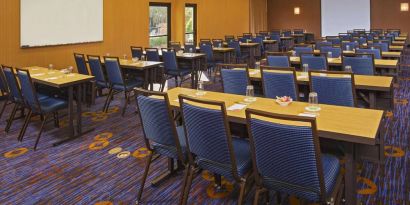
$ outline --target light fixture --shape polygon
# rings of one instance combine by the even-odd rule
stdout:
[[[401,3],[400,6],[400,11],[409,11],[409,3]]]
[[[294,7],[294,13],[295,15],[299,15],[300,13],[300,7]]]

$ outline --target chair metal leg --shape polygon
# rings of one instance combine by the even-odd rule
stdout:
[[[253,205],[258,205],[259,203],[259,197],[262,191],[262,188],[257,187],[255,193],[254,202],[253,200]]]
[[[32,115],[32,111],[30,109],[24,121],[23,127],[22,127],[18,136],[18,141],[22,142],[26,131],[28,125],[30,121]]]
[[[107,112],[109,107],[112,100],[113,95],[114,91],[113,89],[110,89],[109,94],[108,94],[105,106],[103,110],[103,112]]]
[[[48,114],[47,114],[43,116],[45,117],[44,118],[41,125],[40,130],[37,137],[34,147],[34,151],[35,149],[36,151],[37,147],[39,141],[44,128],[44,126],[47,120],[48,116]]]
[[[182,183],[182,189],[179,199],[179,204],[181,205],[183,202],[185,194],[186,184],[189,176],[189,172],[190,166],[188,165],[187,164],[184,171],[184,175]]]
[[[241,181],[240,186],[240,191],[238,199],[238,205],[242,205],[244,201],[245,192],[246,180],[242,180],[244,181]]]
[[[7,119],[7,124],[5,128],[5,132],[8,133],[13,121],[14,121],[15,116],[18,108],[20,106],[17,104],[16,103],[13,107],[13,109],[10,115],[8,121]]]
[[[136,201],[137,205],[140,201],[142,197],[143,190],[145,185],[146,179],[147,178],[150,166],[150,165],[152,161],[153,154],[151,153],[147,158],[146,165],[145,167],[143,176],[141,180],[141,184],[138,194],[137,199],[137,203]]]
[[[56,113],[53,113],[54,122],[54,126],[57,128],[59,128],[59,117],[58,112],[54,112]]]
[[[8,99],[6,99],[4,103],[0,112],[0,120],[2,116],[8,103]]]
[[[124,91],[125,100],[122,112],[122,117],[124,117],[127,106],[129,102],[129,93],[131,92],[128,92]]]
[[[109,101],[111,100],[111,92],[113,92],[113,89],[110,88],[108,93],[107,96],[107,97],[104,104],[102,111],[105,112],[108,102]]]
[[[185,188],[183,195],[182,202],[179,204],[184,205],[188,204],[187,203],[187,199],[188,200],[190,190],[192,183],[194,172],[194,168],[191,166],[189,166],[188,170],[188,174],[186,183]]]

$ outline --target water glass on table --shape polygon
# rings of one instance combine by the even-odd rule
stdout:
[[[256,98],[254,96],[254,89],[253,85],[248,85],[246,88],[246,98],[244,100],[245,102],[250,103],[256,101]]]
[[[204,85],[203,81],[199,81],[197,87],[197,88],[196,96],[204,96],[206,93],[204,89]]]

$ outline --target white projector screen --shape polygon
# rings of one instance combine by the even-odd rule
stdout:
[[[321,14],[322,36],[334,36],[339,34],[337,33],[345,33],[349,30],[358,29],[363,29],[370,30],[370,0],[321,0]]]
[[[20,35],[21,47],[31,47],[80,43],[94,42],[103,41],[103,0],[20,0],[21,2]]]

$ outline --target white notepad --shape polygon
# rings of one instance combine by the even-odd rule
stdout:
[[[247,105],[243,104],[235,104],[227,108],[228,111],[240,110],[244,109]]]

